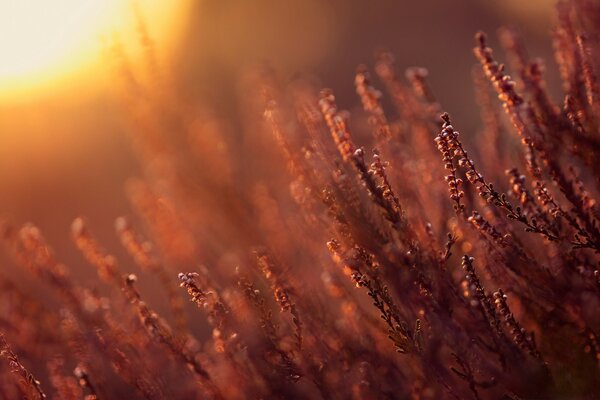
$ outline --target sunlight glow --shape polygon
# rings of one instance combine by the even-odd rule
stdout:
[[[135,35],[134,4],[139,5],[148,21],[149,28],[154,32],[159,24],[155,21],[157,14],[159,21],[167,8],[173,9],[172,2],[153,0],[141,0],[137,2],[124,0],[0,0],[0,90],[5,91],[9,88],[35,84],[80,69],[84,65],[97,60],[101,52],[102,40],[116,34],[122,38]]]
[[[0,52],[2,59],[0,66],[0,75],[4,77],[10,77],[28,73],[46,67],[57,59],[64,56],[80,41],[96,29],[90,21],[99,22],[101,15],[107,11],[109,2],[88,0],[88,1],[71,0],[47,1],[6,0],[0,3]]]

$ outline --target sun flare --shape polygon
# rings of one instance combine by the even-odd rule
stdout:
[[[147,16],[153,30],[164,30],[165,15],[173,9],[172,3],[155,0],[147,0],[136,2],[119,0],[0,0],[0,90],[11,88],[35,85],[60,75],[68,74],[97,59],[101,51],[102,39],[117,34],[122,37],[135,34],[134,6],[138,8]]]

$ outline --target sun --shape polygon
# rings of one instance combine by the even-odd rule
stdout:
[[[97,58],[100,53],[102,39],[114,34],[127,35],[135,31],[135,23],[131,21],[134,7],[139,7],[148,18],[151,28],[164,29],[164,14],[174,8],[171,4],[178,2],[151,0],[130,1],[126,0],[0,0],[0,91],[19,86],[36,84],[61,74],[68,73]],[[154,17],[162,21],[155,23]]]

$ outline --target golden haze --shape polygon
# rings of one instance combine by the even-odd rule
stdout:
[[[0,66],[0,99],[12,99],[39,94],[40,89],[52,88],[74,80],[84,81],[91,76],[99,76],[94,69],[105,68],[105,63],[102,62],[103,50],[116,40],[125,43],[135,40],[138,26],[135,18],[141,14],[152,22],[153,32],[162,44],[166,44],[172,39],[174,31],[173,21],[178,13],[184,11],[187,1],[175,2],[167,2],[156,0],[130,1],[114,0],[28,0],[20,1],[2,0],[0,4],[0,52],[2,59]]]

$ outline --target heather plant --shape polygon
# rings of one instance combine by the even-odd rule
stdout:
[[[151,40],[142,23],[139,29],[150,78],[132,68],[123,47],[115,42],[110,55],[120,82],[122,103],[130,118],[131,143],[139,160],[140,172],[125,185],[133,215],[115,219],[116,235],[130,259],[119,259],[92,234],[93,223],[78,217],[71,226],[72,238],[84,261],[94,268],[105,291],[78,283],[33,223],[17,228],[7,221],[2,228],[4,246],[16,265],[44,286],[35,293],[7,273],[0,278],[0,355],[6,362],[1,366],[0,397],[36,399],[168,399],[321,398],[330,399],[592,399],[600,397],[600,214],[596,200],[600,193],[600,90],[597,76],[600,59],[600,8],[592,1],[559,2],[558,24],[551,36],[562,81],[563,97],[555,100],[547,91],[542,60],[530,59],[516,29],[501,29],[499,36],[508,64],[500,64],[484,33],[476,33],[473,52],[478,65],[472,75],[483,128],[477,133],[465,131],[442,110],[424,68],[410,68],[403,79],[390,52],[377,52],[373,78],[365,64],[358,67],[354,83],[366,124],[354,124],[331,89],[320,89],[303,77],[283,84],[269,68],[256,68],[243,77],[241,85],[242,124],[235,134],[217,116],[188,108],[165,83]],[[149,291],[141,283],[155,279],[159,290]]]

